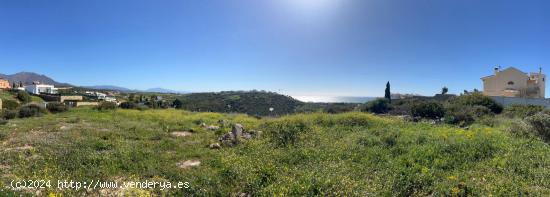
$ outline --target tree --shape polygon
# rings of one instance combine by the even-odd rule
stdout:
[[[441,94],[444,95],[448,93],[448,88],[447,87],[443,87],[442,90]]]
[[[12,82],[12,89],[16,89],[16,85],[15,82]]]
[[[391,102],[391,95],[390,86],[390,82],[388,81],[386,85],[385,94],[385,96],[384,96],[389,102],[390,104]]]
[[[177,99],[173,101],[173,106],[178,109],[181,109],[183,106],[183,102],[181,100]]]
[[[23,87],[23,84],[20,80],[19,83],[19,87]]]

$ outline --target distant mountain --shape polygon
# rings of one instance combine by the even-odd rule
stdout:
[[[25,85],[30,85],[35,81],[37,81],[43,84],[47,84],[52,85],[65,87],[72,86],[71,84],[58,82],[44,75],[39,74],[31,72],[18,72],[20,73],[12,74],[13,75],[0,74],[0,78],[2,78],[6,79],[11,83],[15,82],[17,85],[20,81],[21,82]]]
[[[97,85],[95,86],[85,86],[84,88],[94,89],[101,90],[110,90],[122,92],[127,92],[125,93],[132,92],[143,92],[162,93],[166,93],[181,94],[188,93],[188,92],[172,90],[168,89],[160,88],[151,88],[146,90],[142,90],[130,89],[122,87],[110,85]]]
[[[33,82],[37,81],[43,84],[47,84],[56,86],[61,87],[74,87],[73,85],[66,83],[61,83],[54,80],[45,75],[43,75],[31,72],[20,72],[13,75],[0,74],[0,78],[6,79],[11,83],[15,82],[17,85],[20,81],[25,85],[29,85],[33,84]],[[83,86],[82,88],[94,89],[99,90],[110,90],[122,92],[145,92],[166,93],[170,93],[183,94],[188,92],[167,89],[161,88],[152,88],[145,90],[134,90],[122,87],[111,85],[97,85],[95,86]]]
[[[124,92],[136,92],[139,90],[133,90],[126,88],[117,86],[109,85],[97,85],[95,86],[86,86],[83,88],[87,88],[101,90],[110,90]]]
[[[161,88],[149,88],[151,89],[144,90],[144,92],[148,92],[161,93],[168,93],[179,94],[183,94],[188,93],[188,92],[173,90]]]

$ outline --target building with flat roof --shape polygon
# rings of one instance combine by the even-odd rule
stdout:
[[[57,94],[57,88],[54,87],[54,85],[38,84],[32,84],[34,85],[29,85],[25,86],[25,91],[29,92],[29,93],[38,95],[42,93],[49,94]]]

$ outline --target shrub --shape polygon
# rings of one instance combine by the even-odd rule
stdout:
[[[482,94],[482,93],[477,92],[472,94],[464,95],[460,96],[453,99],[450,102],[455,105],[470,106],[483,106],[487,108],[492,112],[496,114],[497,114],[501,113],[503,109],[502,105],[499,104],[489,97]]]
[[[18,91],[16,95],[16,98],[22,102],[23,103],[28,103],[32,101],[32,98],[27,92],[23,91]]]
[[[117,107],[116,103],[112,102],[101,102],[94,108],[101,111],[106,110],[113,110],[117,108]]]
[[[16,110],[4,109],[2,113],[2,117],[5,119],[13,119],[17,117],[18,113],[18,111]]]
[[[46,109],[38,105],[34,104],[29,104],[20,108],[19,112],[19,116],[20,118],[35,117],[40,116],[46,113]]]
[[[543,113],[538,113],[534,115],[526,118],[525,121],[528,124],[532,127],[533,132],[535,132],[535,136],[536,135],[540,137],[544,140],[546,141],[550,141],[550,115]]]
[[[508,116],[509,117],[518,117],[523,118],[534,115],[545,110],[543,106],[533,105],[525,105],[515,104],[510,106],[509,106],[504,109],[504,114]]]
[[[48,103],[46,107],[51,113],[59,113],[68,111],[68,107],[64,104],[59,102],[50,102],[52,103]]]
[[[12,110],[14,110],[20,107],[20,105],[17,101],[13,100],[3,100],[2,103],[2,108]]]
[[[532,131],[532,127],[524,121],[514,121],[507,129],[506,127],[506,131],[510,133],[514,136],[519,137],[534,137],[534,133]]]
[[[376,100],[368,102],[366,104],[364,111],[366,111],[378,114],[387,113],[390,109],[391,107],[389,101],[386,99],[376,99]]]
[[[4,125],[8,123],[8,120],[4,119],[1,119],[0,117],[0,125]],[[0,140],[2,138],[4,138],[0,136]]]
[[[138,107],[136,103],[130,102],[123,102],[120,104],[120,108],[127,109],[136,109]]]
[[[445,114],[445,110],[442,104],[441,104],[437,102],[421,102],[413,105],[410,112],[412,117],[418,117],[434,119],[442,118]]]
[[[471,124],[477,119],[480,117],[493,114],[490,111],[487,107],[483,106],[471,106],[455,105],[451,105],[451,106],[447,108],[447,112],[445,118],[445,122],[449,124],[457,124],[463,126]]]

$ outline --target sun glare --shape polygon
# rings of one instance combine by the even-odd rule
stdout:
[[[333,15],[339,8],[344,0],[283,0],[279,2],[284,4],[283,6],[295,15],[308,20],[322,20]]]

